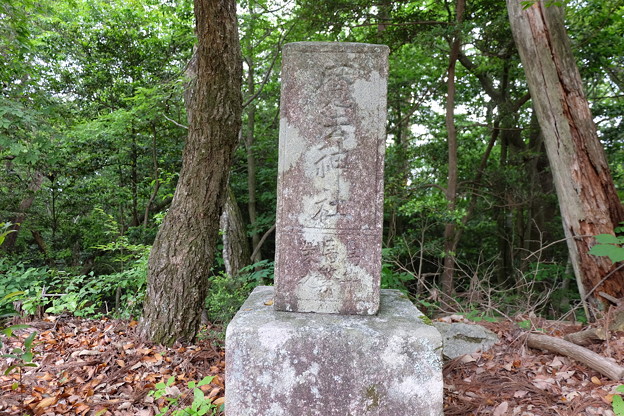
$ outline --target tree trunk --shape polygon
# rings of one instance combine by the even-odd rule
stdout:
[[[544,140],[553,175],[572,263],[580,290],[590,291],[598,289],[617,298],[624,297],[624,275],[621,271],[613,273],[601,283],[602,278],[615,269],[608,258],[588,255],[588,251],[595,240],[591,236],[603,233],[614,234],[614,229],[624,218],[624,208],[618,198],[602,146],[598,138],[588,103],[583,92],[580,75],[573,57],[563,22],[563,12],[561,7],[545,7],[541,1],[522,11],[520,0],[507,0],[507,4],[512,30],[524,67],[535,110],[544,135]]]
[[[446,117],[446,121],[448,150],[448,180],[445,194],[447,201],[447,208],[451,213],[456,209],[458,176],[457,135],[454,118],[455,96],[455,73],[456,65],[459,55],[461,43],[461,35],[459,27],[458,27],[452,40],[449,61],[447,84]],[[452,220],[445,225],[444,236],[444,267],[440,282],[444,293],[450,296],[454,294],[454,275],[456,250],[458,242],[457,235],[457,224]],[[456,8],[456,22],[459,26],[463,20],[463,15],[465,7],[465,0],[458,0]]]
[[[248,174],[247,178],[248,186],[248,208],[249,222],[253,230],[251,235],[252,241],[252,248],[256,254],[253,260],[254,264],[262,260],[260,250],[256,250],[259,243],[260,237],[258,231],[257,216],[256,193],[256,162],[253,150],[255,127],[255,102],[249,102],[247,114],[247,133],[245,137],[245,144],[247,159],[247,170]],[[255,90],[253,60],[249,59],[248,62],[249,65],[247,83],[248,81],[248,92],[250,96],[254,96]]]
[[[34,173],[28,188],[27,196],[21,201],[16,214],[17,215],[9,221],[14,225],[9,229],[14,231],[7,235],[1,247],[6,251],[12,251],[15,247],[17,236],[23,222],[26,218],[29,210],[35,199],[36,194],[41,188],[45,176],[41,173],[37,171]]]
[[[160,174],[157,151],[157,131],[154,123],[151,124],[152,136],[152,145],[151,152],[153,171],[153,178],[154,183],[152,191],[148,200],[145,207],[143,222],[143,230],[145,231],[147,228],[149,217],[151,207],[157,196],[160,186]]]
[[[220,220],[223,242],[223,257],[226,273],[231,276],[236,276],[242,268],[249,265],[251,254],[247,237],[246,228],[240,209],[236,201],[233,191],[228,186],[228,193],[222,215]]]
[[[242,68],[236,18],[236,4],[234,0],[194,0],[197,41],[195,65],[196,76],[186,93],[189,133],[183,156],[183,165],[171,207],[157,235],[148,264],[148,283],[143,318],[140,328],[141,334],[154,342],[170,345],[177,340],[193,340],[200,323],[201,313],[207,292],[208,281],[219,227],[219,220],[227,193],[228,175],[241,124],[241,86]]]
[[[132,204],[132,211],[131,226],[134,227],[138,226],[140,224],[138,208],[138,170],[137,166],[138,160],[138,146],[136,140],[136,133],[133,126],[131,130],[132,140],[130,154],[131,180]]]

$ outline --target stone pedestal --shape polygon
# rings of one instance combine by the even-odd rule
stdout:
[[[368,316],[281,312],[272,307],[274,292],[272,287],[257,287],[226,329],[226,416],[400,416],[443,415],[442,340],[438,330],[419,319],[422,315],[414,305],[397,290],[382,290],[379,313],[375,316]]]

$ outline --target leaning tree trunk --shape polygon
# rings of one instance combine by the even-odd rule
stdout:
[[[607,258],[589,255],[588,251],[594,240],[591,236],[603,233],[613,234],[618,223],[624,220],[624,209],[617,195],[602,146],[599,140],[589,107],[583,92],[581,80],[563,23],[563,12],[561,7],[545,7],[541,1],[523,11],[519,0],[507,0],[507,4],[512,30],[524,67],[535,110],[541,127],[557,193],[570,255],[579,286],[580,291],[598,293],[598,289],[617,298],[624,297],[624,273],[620,271],[613,272],[615,268]]]
[[[183,167],[170,209],[157,235],[148,263],[148,284],[143,317],[140,329],[142,334],[155,342],[169,345],[178,340],[193,340],[199,325],[219,228],[219,220],[227,192],[228,173],[241,124],[241,86],[242,68],[236,18],[236,2],[232,0],[194,0],[197,39],[195,68],[196,76],[187,93],[187,107],[189,132],[183,156]]]

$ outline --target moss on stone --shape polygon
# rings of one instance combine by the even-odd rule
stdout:
[[[370,385],[366,390],[366,394],[365,392],[366,399],[371,403],[367,406],[367,410],[371,410],[376,408],[379,407],[380,399],[380,395],[377,389],[376,385]]]

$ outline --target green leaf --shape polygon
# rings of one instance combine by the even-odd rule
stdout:
[[[200,387],[204,385],[210,384],[214,378],[214,376],[206,376],[198,383],[198,387]]]
[[[624,261],[624,248],[620,248],[620,249],[616,251],[615,250],[613,254],[609,255],[609,257],[613,263]]]
[[[18,365],[12,365],[10,366],[5,370],[4,374],[5,376],[9,375],[12,370],[18,367],[16,366]]]
[[[25,294],[25,292],[23,291],[15,291],[13,292],[8,294],[3,297],[0,301],[5,301],[19,295]],[[22,329],[30,327],[27,325],[14,325],[9,328]]]
[[[5,334],[7,337],[11,337],[12,336],[14,331],[20,329],[25,329],[30,327],[28,325],[20,324],[16,324],[18,325],[13,325],[3,329],[2,330],[1,332]]]
[[[37,333],[36,332],[32,332],[25,340],[24,342],[24,346],[27,352],[28,351],[30,350],[35,337]]]
[[[615,391],[618,392],[624,393],[624,385],[620,385],[616,387]]]
[[[621,396],[617,395],[615,395],[614,394],[612,403],[613,407],[613,410],[616,415],[617,416],[624,416],[624,401]]]
[[[609,244],[598,244],[589,249],[589,254],[600,256],[608,256],[613,262],[624,261],[624,248],[617,246]]]
[[[19,355],[11,354],[4,354],[0,357],[7,358],[12,358],[19,359],[20,357]]]
[[[195,401],[199,402],[203,401],[205,396],[204,395],[203,391],[200,389],[197,388],[193,390],[194,396],[194,403]]]
[[[609,234],[600,234],[595,237],[597,242],[604,244],[620,244],[621,242],[619,238],[613,235]]]

